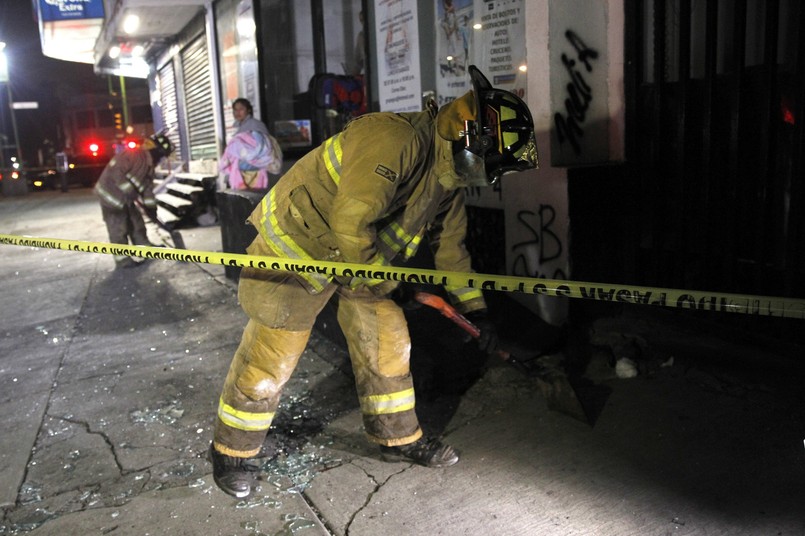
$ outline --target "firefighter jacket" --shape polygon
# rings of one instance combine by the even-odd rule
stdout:
[[[436,112],[426,111],[415,113],[376,113],[364,115],[350,121],[340,133],[330,138],[295,164],[278,182],[255,209],[249,219],[275,254],[283,258],[345,262],[382,267],[412,257],[425,236],[432,250],[437,270],[471,272],[471,259],[465,246],[466,220],[463,189],[453,166],[451,142],[437,135],[435,126]],[[480,289],[445,287],[459,312],[465,313],[486,307]],[[352,287],[366,285],[377,295],[385,296],[398,285],[398,281],[366,278],[356,271],[353,278],[338,277],[338,283]],[[319,292],[334,279],[330,274],[308,272],[300,275],[311,293]]]
[[[141,198],[145,207],[149,209],[156,209],[156,200],[153,193],[154,165],[151,154],[146,149],[137,149],[135,150],[127,150],[114,156],[106,166],[95,186],[95,191],[104,206],[115,209],[121,209],[126,205],[132,204],[137,198]]]

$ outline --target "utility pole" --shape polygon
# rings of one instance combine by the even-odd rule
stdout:
[[[124,130],[127,132],[129,125],[128,109],[127,98],[126,90],[125,77],[121,75],[119,79],[121,91],[122,106],[123,120]]]
[[[8,103],[9,107],[13,133],[15,141],[17,153],[17,157],[21,165],[24,161],[20,146],[17,126],[16,119],[13,106],[13,100],[11,88],[10,81],[6,82],[8,98]]]

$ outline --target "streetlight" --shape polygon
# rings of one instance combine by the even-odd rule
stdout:
[[[0,147],[0,156],[4,163],[5,157],[5,149],[8,147],[16,147],[16,157],[22,162],[22,157],[20,149],[16,120],[13,107],[13,101],[10,83],[7,58],[5,54],[6,43],[0,40],[0,83],[5,83],[7,90],[9,111],[11,119],[13,132],[15,141],[15,145],[9,146],[4,143]],[[8,139],[4,135],[3,139]]]
[[[5,42],[0,41],[0,82],[8,82],[8,69],[7,62],[4,51],[6,44]]]

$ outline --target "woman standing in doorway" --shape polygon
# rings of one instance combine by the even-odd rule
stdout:
[[[233,103],[232,109],[235,122],[233,126],[237,129],[235,134],[227,146],[219,162],[219,169],[223,176],[226,186],[232,189],[267,189],[269,184],[267,172],[276,174],[281,171],[282,155],[278,145],[270,134],[266,125],[261,121],[253,116],[253,108],[250,102],[244,98],[238,98]]]

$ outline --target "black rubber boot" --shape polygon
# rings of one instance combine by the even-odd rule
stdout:
[[[127,258],[117,261],[116,262],[116,267],[119,268],[129,269],[130,268],[136,268],[143,265],[145,263],[136,261],[131,258],[127,257]]]
[[[459,453],[453,448],[434,438],[423,438],[411,444],[393,447],[381,446],[381,452],[383,460],[392,462],[408,460],[427,467],[434,468],[439,468],[453,465],[459,461]]]
[[[213,475],[216,485],[223,491],[228,494],[238,498],[244,498],[251,494],[254,478],[255,466],[248,463],[248,459],[228,456],[220,453],[211,444],[208,454],[208,460],[213,464]]]

